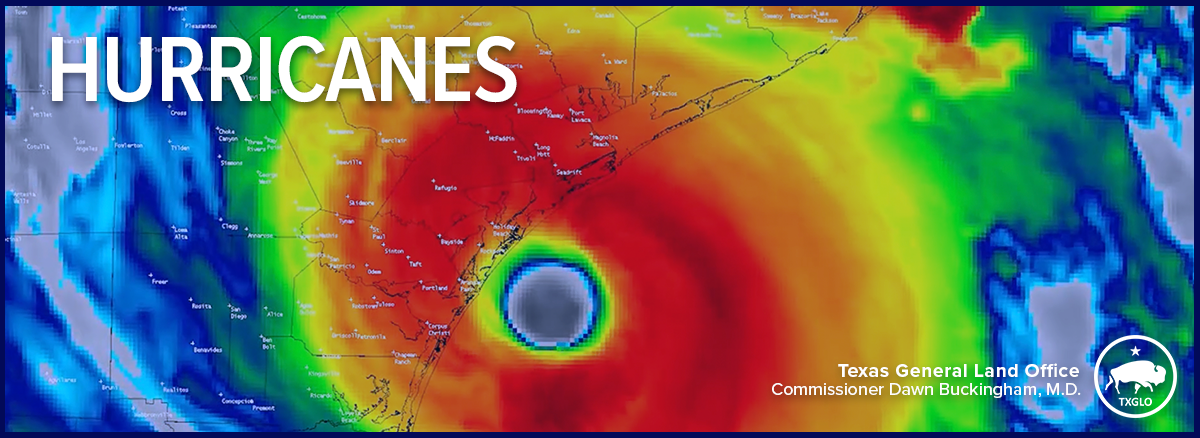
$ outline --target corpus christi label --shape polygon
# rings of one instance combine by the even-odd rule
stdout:
[[[1162,344],[1151,338],[1139,335],[1130,335],[1118,339],[1107,346],[1097,358],[1094,377],[1097,392],[1101,401],[1116,414],[1130,418],[1141,418],[1150,416],[1164,408],[1173,396],[1177,382],[1177,369],[1172,356]]]

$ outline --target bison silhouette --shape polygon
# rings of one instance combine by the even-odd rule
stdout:
[[[1132,382],[1135,383],[1135,395],[1141,387],[1146,387],[1153,391],[1153,386],[1163,383],[1166,378],[1166,370],[1161,366],[1157,366],[1153,362],[1146,360],[1139,360],[1119,366],[1110,370],[1108,382],[1105,387],[1105,391],[1116,382],[1117,393],[1120,394],[1119,387],[1120,383]]]

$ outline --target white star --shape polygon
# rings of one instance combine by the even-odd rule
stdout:
[[[1139,354],[1140,348],[1139,350],[1136,346],[1132,348],[1131,351],[1134,356],[1138,356]]]

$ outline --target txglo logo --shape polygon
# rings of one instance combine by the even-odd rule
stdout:
[[[1118,339],[1107,346],[1097,358],[1094,377],[1097,391],[1101,401],[1116,414],[1129,418],[1142,418],[1150,416],[1162,410],[1173,396],[1177,382],[1177,369],[1172,356],[1162,344],[1151,338],[1139,335],[1130,335]]]

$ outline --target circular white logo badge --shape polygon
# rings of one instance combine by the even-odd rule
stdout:
[[[1172,397],[1177,383],[1177,372],[1176,365],[1169,351],[1158,341],[1142,335],[1130,335],[1118,339],[1107,346],[1100,354],[1096,361],[1094,376],[1096,389],[1101,401],[1113,412],[1126,418],[1143,418],[1155,414],[1165,407]],[[1170,388],[1164,392],[1168,380]]]

